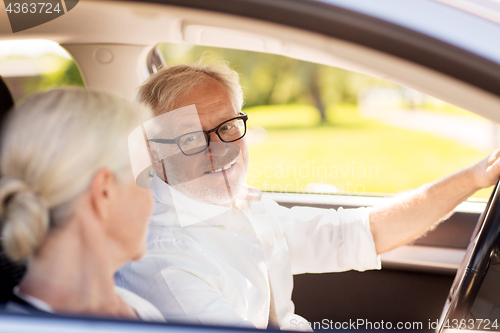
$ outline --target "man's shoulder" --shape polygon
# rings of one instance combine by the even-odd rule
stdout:
[[[243,206],[246,206],[253,210],[259,207],[260,208],[268,209],[275,206],[280,206],[268,195],[264,194],[258,189],[254,187],[244,184],[244,187],[238,196],[238,200],[242,203],[244,203]]]

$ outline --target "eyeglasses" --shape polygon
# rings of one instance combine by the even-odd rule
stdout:
[[[225,121],[209,131],[197,131],[184,134],[173,139],[149,139],[149,141],[162,144],[177,144],[182,153],[187,156],[194,155],[203,152],[208,148],[210,140],[210,133],[215,132],[221,141],[227,143],[236,141],[244,137],[246,133],[246,122],[248,119],[248,115],[240,111],[240,116],[235,117]]]

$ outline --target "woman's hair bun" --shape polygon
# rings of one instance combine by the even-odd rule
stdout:
[[[22,260],[34,253],[43,242],[49,231],[49,215],[48,210],[42,199],[33,190],[29,188],[25,182],[19,179],[7,176],[0,177],[0,214],[2,242],[6,254],[13,260]]]

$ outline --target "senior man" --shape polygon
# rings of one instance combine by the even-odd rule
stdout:
[[[203,324],[282,328],[305,327],[303,318],[295,314],[291,297],[293,285],[292,275],[301,273],[380,269],[379,254],[411,241],[442,220],[460,203],[479,189],[493,185],[500,175],[499,152],[471,167],[442,180],[423,186],[382,207],[332,210],[304,207],[286,208],[267,198],[261,198],[260,192],[243,184],[249,164],[248,148],[245,139],[247,116],[241,112],[243,97],[237,74],[222,64],[204,66],[180,65],[163,69],[150,77],[140,89],[139,99],[151,106],[157,118],[143,129],[149,143],[154,173],[152,184],[156,205],[151,220],[147,254],[143,260],[126,265],[117,276],[117,283],[147,299],[161,311],[167,320]]]

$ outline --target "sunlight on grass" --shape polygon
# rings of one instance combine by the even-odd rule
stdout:
[[[313,107],[297,105],[285,106],[281,105],[249,108],[245,110],[249,115],[249,130],[258,126],[267,129],[267,137],[262,144],[250,145],[251,162],[247,179],[247,183],[265,191],[306,193],[306,185],[310,183],[326,184],[333,185],[339,193],[365,194],[370,193],[396,193],[417,187],[425,183],[433,181],[475,163],[486,156],[488,152],[480,151],[464,146],[453,141],[417,131],[406,130],[384,125],[377,121],[364,118],[359,115],[355,106],[345,106],[327,109],[328,123],[320,124],[319,114]],[[478,192],[475,197],[488,197],[491,189]]]

